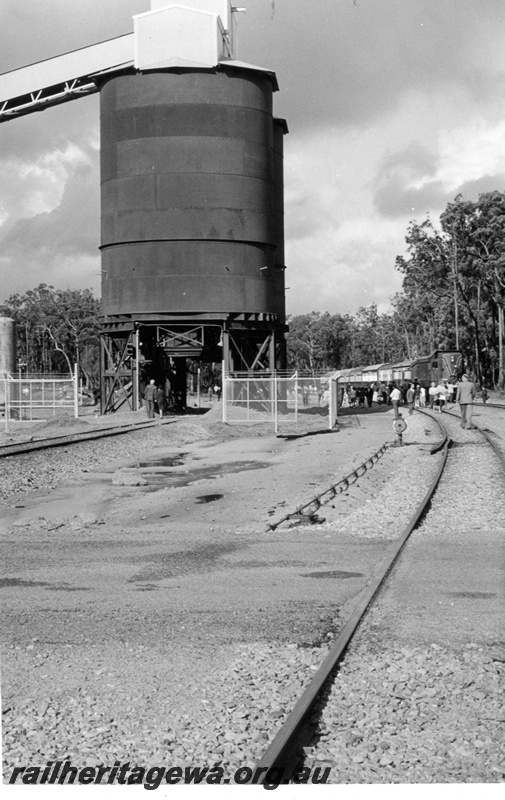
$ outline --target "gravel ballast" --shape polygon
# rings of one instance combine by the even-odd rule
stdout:
[[[331,766],[336,783],[495,783],[505,779],[505,641],[503,623],[503,542],[505,535],[505,503],[504,480],[495,457],[476,431],[461,431],[458,422],[445,416],[444,420],[455,443],[447,469],[428,515],[409,541],[397,567],[364,623],[319,707],[316,739],[306,753],[306,765],[325,764]],[[496,417],[488,422],[503,436],[503,419]]]
[[[202,584],[212,576],[207,571],[170,576],[153,561],[154,568],[133,563],[124,574],[145,576],[131,585],[136,594],[112,594],[108,601],[84,575],[75,586],[72,570],[54,585],[50,575],[36,575],[34,567],[15,573],[25,580],[48,580],[47,587],[33,587],[32,594],[56,589],[49,602],[39,603],[37,619],[54,618],[55,630],[37,634],[29,603],[18,606],[16,628],[4,644],[4,775],[17,765],[69,758],[77,765],[112,764],[116,759],[144,765],[220,764],[229,775],[238,767],[254,765],[317,668],[344,619],[362,582],[344,561],[340,550],[331,561],[330,548],[344,542],[379,553],[396,538],[436,468],[438,457],[428,455],[428,446],[439,438],[432,423],[417,414],[409,419],[405,448],[389,448],[384,458],[342,495],[320,509],[315,525],[291,520],[276,532],[266,532],[267,508],[278,515],[282,496],[266,508],[261,499],[269,483],[260,472],[248,472],[251,497],[257,497],[258,516],[247,522],[218,511],[217,501],[208,505],[202,534],[223,549],[218,565],[230,581],[218,628],[208,623],[197,632],[195,622],[206,607]],[[320,742],[307,753],[307,764],[331,766],[331,783],[478,781],[502,780],[503,716],[498,706],[502,677],[501,642],[466,638],[460,626],[458,642],[436,641],[431,632],[421,634],[407,608],[405,631],[397,642],[375,609],[356,649],[350,651],[341,670],[344,688],[333,688],[320,720]],[[70,449],[30,455],[4,484],[8,491],[6,505],[25,504],[32,489],[49,490],[96,468],[110,479],[137,455],[200,441],[199,459],[223,428],[216,418],[209,424],[190,421]],[[11,528],[29,547],[52,536],[55,545],[71,542],[72,529],[83,544],[98,545],[106,532],[112,545],[119,529],[145,518],[143,537],[158,553],[172,546],[154,525],[154,510],[172,521],[187,496],[177,487],[173,504],[155,505],[164,494],[140,495],[145,487],[132,487],[126,507],[127,524],[113,507],[109,515],[80,516],[74,514],[53,532],[51,518]],[[327,485],[366,459],[377,447],[350,423],[337,434],[321,437],[316,448],[301,446],[293,469],[313,470],[312,486],[293,492],[298,501],[312,497],[324,484],[322,463],[311,465],[334,442],[345,443]],[[280,559],[271,566],[261,559],[267,547],[291,548],[298,560],[294,572],[334,577],[305,583],[307,596],[294,617],[284,616]],[[249,609],[247,591],[263,592],[258,579],[268,573],[273,609],[277,592],[279,612]],[[250,548],[251,590],[238,572],[235,586],[232,579],[242,551],[228,548],[229,535]],[[459,722],[452,725],[462,701],[471,686],[476,690]],[[177,587],[183,586],[204,605],[185,606]],[[333,623],[329,598],[348,585],[347,599],[333,605]],[[209,484],[215,494],[232,479],[223,474]],[[375,433],[376,443],[393,438],[389,413],[386,438]],[[205,481],[194,489],[205,498],[209,490]],[[487,678],[466,686],[474,671]],[[497,515],[485,497],[490,520]],[[472,716],[480,700],[485,713]],[[445,508],[444,525],[450,525],[451,513]],[[228,607],[242,595],[235,613]],[[302,633],[295,635],[293,623],[299,622]],[[220,632],[233,619],[227,637]],[[245,435],[238,427],[227,436]],[[464,759],[470,747],[472,768]],[[249,430],[253,442],[262,432]],[[438,750],[429,744],[430,736],[438,743]],[[194,530],[204,523],[195,516]],[[462,439],[477,437],[470,431]]]

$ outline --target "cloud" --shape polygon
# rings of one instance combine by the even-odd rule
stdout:
[[[265,14],[268,0],[261,0],[250,8],[240,28],[241,58],[272,67],[278,74],[281,92],[277,99],[278,107],[293,128],[314,128],[330,120],[342,127],[366,124],[391,114],[406,95],[414,91],[428,92],[444,85],[446,93],[465,82],[474,102],[479,100],[490,70],[488,55],[489,41],[493,43],[492,71],[495,78],[505,74],[502,0],[485,0],[477,6],[473,0],[417,0],[410,2],[403,0],[360,0],[355,4],[350,0],[278,0],[273,20]]]
[[[435,144],[428,148],[415,141],[405,148],[383,158],[374,180],[374,202],[378,211],[384,216],[393,218],[408,214],[419,216],[440,211],[459,193],[476,200],[480,192],[502,189],[504,184],[505,166],[505,120],[493,125],[481,118],[467,119],[465,124],[440,130]]]
[[[61,161],[55,164],[45,163],[46,170],[53,169],[48,180],[41,167],[44,189],[39,192],[36,202],[52,205],[51,210],[21,217],[12,224],[0,241],[2,273],[5,277],[10,292],[23,292],[41,282],[53,284],[81,288],[91,287],[98,291],[100,283],[100,259],[98,250],[99,210],[99,182],[96,162],[86,158],[85,154],[71,150],[61,154]],[[36,169],[26,175],[33,188],[41,178]],[[62,194],[57,200],[52,194]]]
[[[418,142],[412,142],[408,147],[394,154],[384,156],[374,179],[375,189],[373,200],[379,213],[387,217],[397,218],[418,211],[422,213],[434,207],[439,208],[443,203],[443,185],[441,180],[434,180],[438,164],[436,155]]]
[[[287,117],[290,133],[285,139],[285,198],[287,305],[290,313],[317,310],[348,313],[373,302],[383,311],[402,281],[394,269],[395,257],[404,251],[404,239],[410,219],[422,219],[428,211],[434,221],[459,191],[475,200],[479,192],[503,187],[505,172],[505,34],[502,0],[391,0],[276,0],[273,19],[270,0],[253,0],[240,18],[239,58],[276,70],[281,90],[274,98],[274,114]],[[77,286],[99,285],[98,96],[92,96],[0,126],[0,239],[5,291],[25,291],[43,280],[70,282]],[[0,72],[131,30],[131,15],[149,9],[149,0],[84,0],[80,5],[63,0],[4,0],[0,8]]]

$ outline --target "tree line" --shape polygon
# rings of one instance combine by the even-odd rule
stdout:
[[[100,301],[94,297],[91,290],[61,290],[42,283],[37,288],[22,294],[12,294],[0,307],[0,316],[8,316],[16,321],[17,357],[24,373],[36,374],[73,372],[74,365],[78,363],[80,376],[88,388],[92,389],[99,385],[99,325]]]
[[[379,314],[376,305],[359,308],[355,315],[314,312],[288,317],[287,351],[289,368],[316,371],[384,363],[394,363],[428,354],[437,349],[461,350],[469,367],[480,382],[505,389],[505,193],[494,191],[480,195],[477,201],[467,201],[459,194],[442,213],[438,228],[428,216],[421,222],[411,221],[406,234],[407,255],[397,257],[395,267],[403,276],[402,290],[392,298],[392,312]],[[99,325],[100,303],[90,290],[61,290],[41,283],[36,289],[13,295],[0,306],[0,315],[13,317],[17,324],[17,353],[27,372],[38,373],[70,371],[74,363],[78,363],[81,375],[90,389],[99,383]]]
[[[376,305],[360,308],[355,316],[314,312],[289,318],[288,361],[290,368],[309,369],[335,369],[379,363],[394,363],[428,354],[437,349],[462,350],[467,366],[481,382],[504,389],[505,382],[505,193],[495,191],[481,194],[476,202],[465,200],[460,194],[448,205],[440,218],[440,227],[435,227],[428,214],[424,222],[410,222],[406,237],[407,255],[397,257],[395,267],[403,276],[402,291],[392,298],[392,312],[378,315]]]

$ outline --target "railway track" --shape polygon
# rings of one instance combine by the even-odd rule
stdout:
[[[326,702],[323,696],[329,693],[329,686],[339,682],[339,668],[358,630],[364,623],[367,613],[386,585],[394,567],[410,536],[424,518],[430,527],[430,507],[447,465],[450,461],[450,448],[453,442],[444,420],[428,412],[421,412],[431,417],[439,426],[442,442],[440,461],[437,472],[426,492],[425,496],[398,539],[375,570],[372,578],[359,595],[352,613],[312,680],[303,693],[282,726],[257,763],[256,768],[260,783],[268,783],[269,776],[281,774],[284,782],[290,782],[295,770],[300,768],[300,753],[311,754],[311,742],[317,741],[316,731]],[[502,480],[505,476],[505,453],[495,440],[495,436],[479,426],[476,430],[493,449],[501,464]],[[318,758],[316,753],[301,762],[313,769],[315,764],[328,763],[328,758]],[[334,762],[334,766],[338,769],[340,764]],[[458,417],[453,412],[450,417]],[[385,764],[390,763],[386,757]]]
[[[501,438],[499,434],[492,430],[477,423],[476,423],[474,418],[472,422],[473,429],[478,430],[492,448],[500,461],[505,474],[505,451],[496,440],[496,438]],[[445,413],[456,419],[460,419],[460,415],[452,411],[446,411]],[[492,407],[505,409],[505,406],[499,406],[495,405],[490,407]]]
[[[304,654],[309,654],[303,646],[290,650],[294,645],[279,649],[273,641],[266,658],[262,648],[256,657],[256,645],[251,645],[243,655],[231,664],[225,678],[221,680],[220,686],[214,686],[203,695],[205,703],[210,703],[206,725],[213,731],[208,734],[203,726],[204,711],[208,710],[202,706],[202,711],[193,721],[180,719],[172,712],[165,717],[171,721],[170,739],[177,743],[181,738],[186,744],[182,745],[182,756],[176,745],[170,748],[171,763],[206,763],[204,759],[217,760],[229,757],[232,764],[242,765],[246,763],[257,764],[256,772],[251,768],[251,774],[261,773],[263,779],[253,783],[265,783],[264,777],[278,765],[291,764],[298,760],[298,751],[301,746],[305,748],[305,763],[311,767],[315,764],[327,763],[327,755],[321,756],[317,751],[312,737],[325,713],[324,709],[328,707],[327,698],[331,677],[335,674],[337,679],[333,685],[338,684],[340,677],[345,673],[348,657],[355,652],[356,643],[360,638],[356,633],[362,634],[363,628],[370,616],[366,613],[360,617],[357,604],[355,620],[349,619],[346,628],[353,628],[348,643],[344,644],[336,642],[331,651],[334,655],[339,646],[342,651],[335,661],[335,665],[329,669],[329,679],[320,682],[320,691],[314,693],[314,687],[305,690],[304,696],[306,709],[302,714],[303,719],[293,738],[285,736],[285,740],[282,744],[282,753],[276,761],[272,761],[270,748],[266,750],[263,756],[259,756],[261,750],[256,743],[266,729],[272,730],[276,727],[271,721],[273,712],[280,715],[284,692],[305,669],[303,684],[312,670],[319,669],[319,679],[322,667],[317,663],[322,658],[321,653],[326,651],[327,645],[315,645],[310,648],[310,659],[304,658]],[[368,602],[364,592],[374,592],[371,582],[358,599],[369,612],[375,612],[390,584],[386,578]],[[227,751],[216,747],[218,740],[216,731],[219,731],[219,737],[236,737],[237,744],[234,756],[227,756]],[[267,693],[265,697],[260,696],[259,688],[264,684],[267,686],[274,682],[279,683],[279,692],[275,694],[275,703]],[[300,705],[301,699],[297,702],[293,699],[299,691],[288,689],[289,699],[285,704],[294,709]],[[325,491],[312,498],[308,497],[308,502],[302,506],[310,513],[310,502],[325,500]],[[475,439],[480,435],[475,432],[463,432],[456,426],[457,432],[468,439]],[[358,467],[352,474],[347,476],[352,481],[359,477],[363,477],[363,469]],[[448,417],[437,415],[434,419],[435,424],[441,421],[455,423]],[[203,737],[209,736],[208,743],[205,738],[198,748],[193,734]],[[335,757],[332,763],[339,775],[340,763],[339,758]],[[396,455],[409,453],[409,447],[396,450]],[[345,723],[354,736],[354,730],[346,718],[351,715],[346,713]],[[374,571],[373,582],[379,580],[379,567]],[[393,566],[394,570],[404,561],[397,558]],[[311,691],[313,695],[311,702],[307,702],[306,692]],[[456,448],[453,453],[460,456],[466,451]],[[364,650],[365,659],[370,648],[367,640]],[[247,693],[250,683],[259,689]],[[432,459],[428,470],[430,475],[435,465]],[[220,688],[221,684],[225,691],[221,700]],[[435,456],[437,461],[442,461],[443,454]],[[283,674],[284,666],[288,677],[289,684]],[[98,723],[91,720],[89,724],[91,728]],[[369,506],[370,514],[376,514],[375,510]],[[313,716],[317,717],[315,724],[310,723]],[[231,690],[236,681],[235,696]],[[447,441],[441,451],[447,451]],[[483,449],[473,448],[482,454]],[[445,457],[450,461],[452,453]],[[398,688],[392,687],[393,691],[398,692]],[[325,664],[331,656],[325,657]],[[335,736],[332,730],[328,736]],[[166,755],[166,745],[162,749]],[[384,468],[379,466],[377,472]],[[272,740],[271,748],[276,741]],[[293,662],[296,666],[288,666]],[[415,424],[410,430],[415,429]],[[392,782],[398,782],[393,778]],[[395,549],[399,542],[394,545]]]
[[[0,445],[0,458],[7,456],[18,455],[40,450],[70,445],[76,443],[110,437],[148,428],[152,428],[161,425],[173,424],[178,418],[168,418],[163,420],[158,420],[151,422],[144,422],[122,425],[109,426],[78,433],[60,435],[20,442],[16,444]]]

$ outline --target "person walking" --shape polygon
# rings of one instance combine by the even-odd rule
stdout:
[[[394,385],[394,386],[390,393],[390,402],[392,405],[394,411],[395,419],[399,419],[399,406],[402,396],[400,389]]]
[[[430,405],[430,409],[433,410],[435,405],[438,398],[438,389],[436,386],[435,382],[431,382],[431,385],[428,392],[429,396]]]
[[[406,399],[409,409],[409,415],[412,415],[414,410],[415,396],[415,389],[414,384],[411,384],[407,390],[406,395]]]
[[[367,399],[368,407],[370,408],[372,407],[373,399],[375,388],[375,384],[372,383],[370,387],[368,387],[367,394]]]
[[[156,397],[156,387],[154,379],[151,379],[149,384],[146,388],[144,396],[145,401],[146,405],[146,409],[148,418],[154,418],[154,404]]]
[[[420,408],[421,387],[417,380],[417,378],[414,383],[414,404],[416,408]]]
[[[461,427],[469,429],[472,427],[473,402],[476,394],[475,384],[469,380],[469,376],[465,373],[462,377],[462,381],[458,384],[456,396],[456,402],[459,403],[461,412]]]
[[[160,384],[156,391],[156,403],[160,419],[164,417],[163,416],[165,411],[165,392],[162,384]]]
[[[447,400],[448,390],[441,380],[437,387],[438,395],[438,405],[439,413],[443,413]]]

